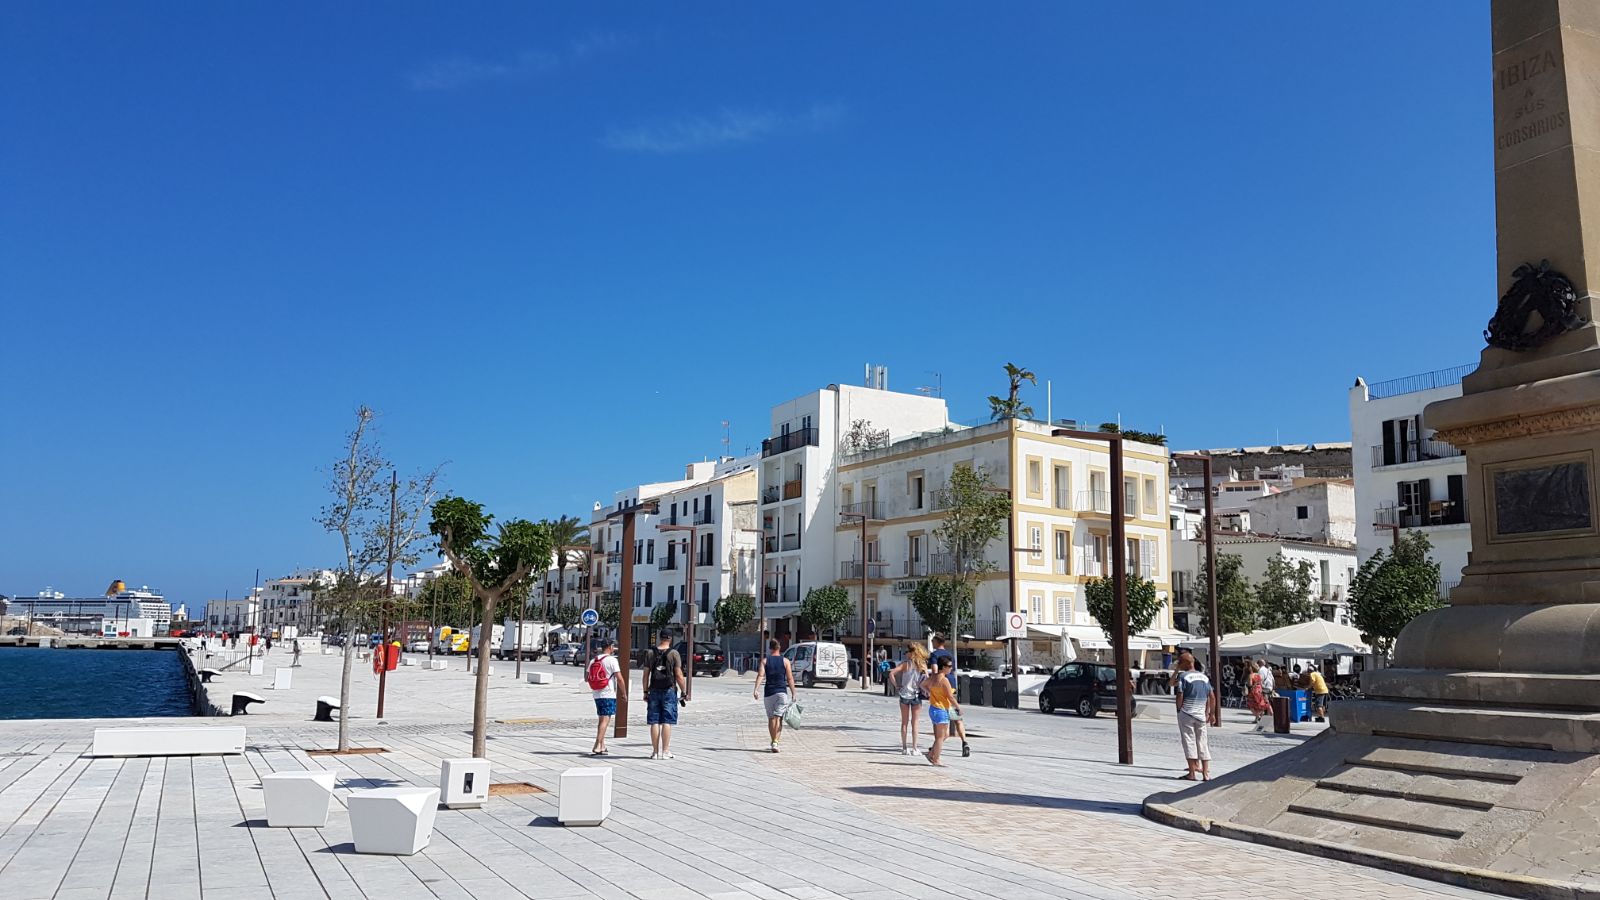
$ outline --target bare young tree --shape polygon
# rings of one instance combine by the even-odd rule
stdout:
[[[408,477],[395,492],[391,511],[389,477],[393,470],[373,435],[376,413],[364,404],[356,412],[356,423],[346,437],[343,453],[330,469],[328,487],[333,500],[323,507],[316,520],[328,533],[340,536],[344,561],[330,583],[316,583],[313,588],[345,637],[341,679],[338,751],[349,750],[348,713],[350,706],[350,683],[357,635],[363,627],[369,627],[394,599],[381,575],[386,566],[414,564],[423,540],[428,537],[427,517],[436,496],[440,467]]]

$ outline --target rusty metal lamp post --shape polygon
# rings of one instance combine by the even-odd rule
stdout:
[[[1066,429],[1052,429],[1051,436],[1090,441],[1104,441],[1109,445],[1111,490],[1110,503],[1114,601],[1113,650],[1117,681],[1118,756],[1120,764],[1131,765],[1133,761],[1132,726],[1133,688],[1130,675],[1128,609],[1127,605],[1125,496],[1122,436],[1116,433],[1090,432]]]
[[[1220,663],[1220,640],[1221,626],[1218,607],[1216,563],[1214,536],[1214,504],[1212,490],[1212,460],[1210,454],[1173,454],[1172,459],[1201,460],[1204,489],[1204,520],[1205,552],[1207,579],[1207,607],[1210,624],[1209,639],[1210,677],[1221,684]],[[1220,703],[1210,715],[1210,725],[1221,727]]]

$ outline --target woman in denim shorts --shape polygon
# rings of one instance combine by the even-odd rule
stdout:
[[[917,725],[923,697],[923,683],[927,675],[927,651],[920,645],[914,644],[909,647],[902,663],[889,673],[892,683],[896,685],[900,703],[902,755],[913,756],[917,754]]]

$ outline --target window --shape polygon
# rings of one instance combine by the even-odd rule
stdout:
[[[1138,573],[1141,578],[1152,581],[1158,580],[1159,567],[1158,562],[1158,543],[1155,539],[1141,538],[1139,542],[1140,546]]]
[[[1028,622],[1033,623],[1041,623],[1042,619],[1044,603],[1042,594],[1030,594],[1029,601]]]
[[[1042,538],[1042,527],[1038,525],[1029,525],[1029,544],[1031,561],[1036,563],[1041,560],[1043,547]]]
[[[1296,507],[1296,518],[1300,520],[1305,520],[1309,518],[1309,507],[1302,505]]]
[[[1083,574],[1093,576],[1104,576],[1107,571],[1109,537],[1104,534],[1094,534],[1091,539],[1090,558],[1090,571]]]
[[[651,539],[647,541],[646,548],[646,557],[645,562],[653,564],[655,560],[655,539]]]
[[[643,552],[644,542],[641,538],[640,540],[636,540],[636,544],[634,550],[634,562],[637,564],[643,562]]]
[[[646,582],[644,585],[644,605],[647,607],[651,606],[653,602],[653,582]]]
[[[669,605],[675,602],[675,585],[669,585],[667,587],[667,592],[666,601]]]
[[[1129,476],[1124,478],[1124,515],[1137,512],[1139,508],[1138,503],[1139,498],[1138,483],[1136,478]]]
[[[1054,535],[1054,574],[1071,574],[1069,562],[1070,536],[1070,531],[1057,530]]]
[[[700,510],[700,498],[693,498],[693,512],[697,514]]]
[[[1057,624],[1070,624],[1071,620],[1071,603],[1069,595],[1059,594],[1055,596],[1056,606],[1056,620]]]
[[[1053,468],[1054,506],[1060,509],[1071,509],[1071,486],[1070,469],[1068,465],[1057,464]]]
[[[709,591],[710,585],[708,581],[701,584],[700,599],[699,603],[702,610],[706,610],[709,606]]]
[[[1028,458],[1026,465],[1026,490],[1028,495],[1034,497],[1042,497],[1042,460],[1035,458]]]
[[[914,510],[920,510],[924,508],[925,476],[919,472],[911,474],[908,485],[908,491],[910,498],[910,508]]]
[[[1157,512],[1157,488],[1156,479],[1147,477],[1143,479],[1144,497],[1144,511],[1148,514],[1154,516]]]

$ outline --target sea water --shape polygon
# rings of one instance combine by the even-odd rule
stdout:
[[[186,673],[179,652],[157,650],[56,649],[50,648],[0,647],[0,719],[188,716],[193,714]]]

